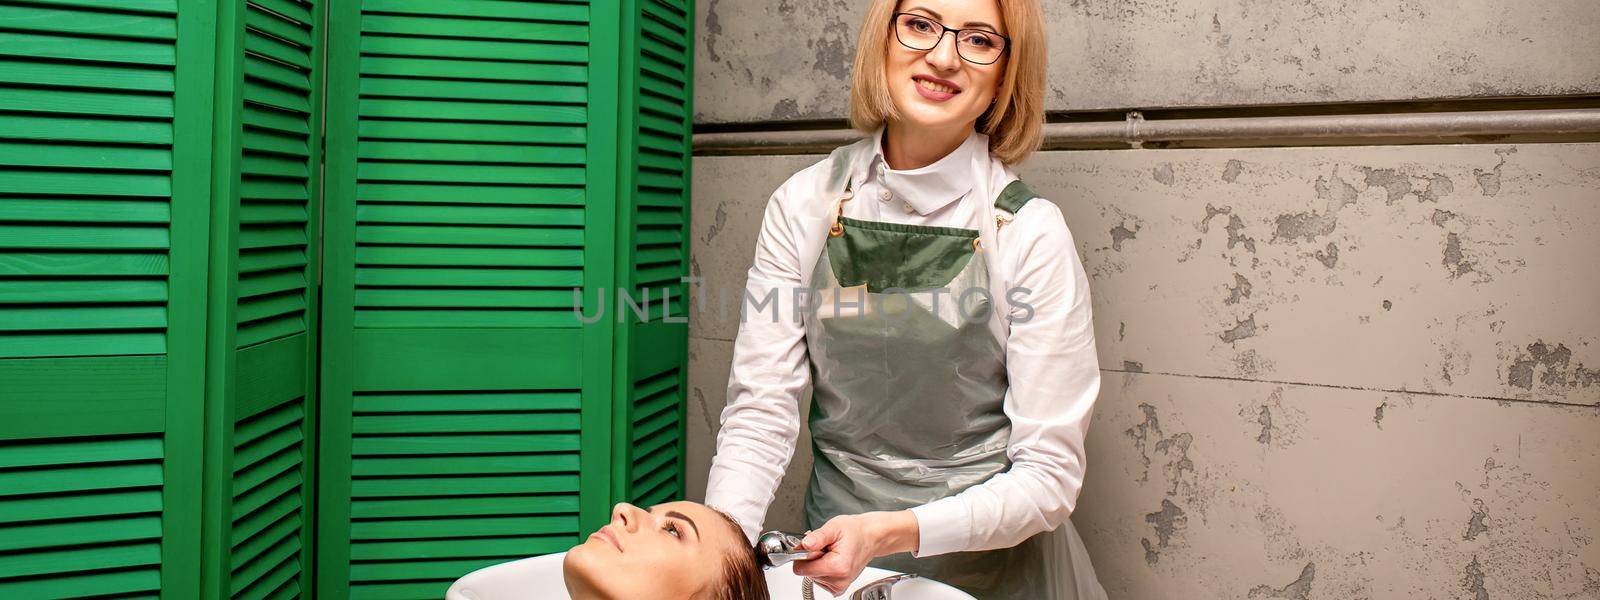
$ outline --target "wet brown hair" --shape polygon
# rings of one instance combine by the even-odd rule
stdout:
[[[723,578],[712,587],[708,596],[709,600],[770,600],[770,595],[763,570],[760,566],[759,557],[754,546],[743,543],[747,538],[742,528],[731,516],[719,510],[711,509],[721,516],[739,541],[736,545],[739,549],[725,554],[722,572]]]

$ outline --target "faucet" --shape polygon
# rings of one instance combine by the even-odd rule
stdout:
[[[892,600],[891,591],[894,584],[904,580],[918,577],[918,574],[903,573],[886,577],[873,582],[857,590],[851,595],[851,600]]]

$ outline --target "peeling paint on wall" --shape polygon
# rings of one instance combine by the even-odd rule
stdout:
[[[1365,598],[1462,597],[1598,598],[1600,589],[1600,508],[1591,501],[1600,484],[1600,313],[1600,282],[1585,276],[1600,251],[1600,144],[1297,148],[1039,153],[1019,173],[1062,208],[1090,273],[1103,384],[1088,442],[1088,480],[1073,516],[1109,593],[1118,598],[1247,597]],[[697,157],[691,267],[711,285],[742,286],[766,194],[749,191],[773,186],[817,157]],[[713,438],[729,357],[705,350],[692,357],[691,456],[702,461]],[[1278,216],[1335,213],[1338,223],[1319,238],[1275,236]],[[790,473],[768,521],[798,520],[806,474]],[[718,349],[733,332],[721,324],[691,321],[691,344]],[[1468,270],[1453,278],[1443,258],[1452,233]],[[1164,163],[1171,166],[1170,186],[1153,177]],[[1113,229],[1137,233],[1117,247]]]
[[[1490,171],[1474,168],[1473,173],[1483,196],[1494,197],[1499,193],[1501,186],[1501,170],[1507,161],[1506,157],[1517,152],[1515,147],[1495,149],[1496,154],[1500,156],[1500,160]]]
[[[1339,252],[1336,244],[1329,242],[1324,249],[1314,252],[1314,258],[1321,263],[1327,268],[1332,269],[1337,265]]]
[[[1579,392],[1584,404],[1600,404],[1600,388],[1569,384],[1591,376],[1598,359],[1579,351],[1600,346],[1600,314],[1586,307],[1600,304],[1600,281],[1572,276],[1583,269],[1575,257],[1600,255],[1600,208],[1588,199],[1600,194],[1600,178],[1577,166],[1600,161],[1600,145],[1578,144],[1561,146],[1467,146],[1318,149],[1291,148],[1072,153],[1070,161],[1033,161],[1019,173],[1038,189],[1069,190],[1055,195],[1074,230],[1137,229],[1137,237],[1114,249],[1111,235],[1080,246],[1096,297],[1095,314],[1131,324],[1137,314],[1140,328],[1105,328],[1101,337],[1106,361],[1137,360],[1150,371],[1270,378],[1394,390],[1412,389],[1490,397],[1553,399]],[[1508,383],[1507,370],[1533,339],[1511,335],[1537,325],[1539,336],[1573,331],[1562,340],[1573,353],[1568,386],[1547,386],[1519,377]],[[1444,178],[1457,182],[1504,159],[1497,196],[1442,192]],[[1170,163],[1175,177],[1170,188],[1152,180],[1151,172]],[[1540,303],[1525,291],[1552,287],[1569,290]],[[1239,161],[1243,174],[1230,183],[1220,179],[1230,161]],[[1251,283],[1248,297],[1236,276]]]
[[[1486,533],[1489,529],[1485,521],[1488,515],[1483,502],[1481,499],[1474,499],[1473,504],[1472,515],[1469,519],[1466,532],[1463,538],[1466,541],[1472,541],[1476,539],[1478,535]]]
[[[1332,233],[1337,224],[1337,215],[1312,211],[1290,214],[1279,215],[1275,221],[1274,241],[1280,240],[1293,241],[1302,237],[1307,242],[1313,242],[1316,238],[1326,236]]]
[[[1465,568],[1465,575],[1462,584],[1474,600],[1488,600],[1490,597],[1486,590],[1484,582],[1485,576],[1476,556],[1474,556],[1472,560]]]
[[[1230,214],[1228,224],[1225,228],[1228,234],[1227,249],[1232,250],[1236,244],[1240,244],[1249,252],[1254,253],[1256,249],[1254,238],[1244,235],[1243,233],[1245,226],[1242,219],[1237,214]]]
[[[1557,343],[1553,348],[1541,339],[1528,345],[1524,354],[1520,349],[1507,369],[1507,381],[1509,385],[1529,390],[1534,389],[1536,372],[1540,386],[1580,388],[1594,388],[1600,385],[1600,369],[1586,368],[1583,362],[1573,363],[1571,350],[1563,343]]]
[[[1255,320],[1255,315],[1253,312],[1248,318],[1242,321],[1238,321],[1234,326],[1221,333],[1219,336],[1222,341],[1229,343],[1233,343],[1243,339],[1254,337],[1257,333],[1257,326]]]
[[[1141,457],[1143,469],[1138,481],[1148,481],[1150,460],[1149,449],[1152,445],[1152,439],[1159,440],[1162,436],[1158,418],[1155,409],[1152,405],[1141,403],[1139,407],[1145,417],[1143,421],[1126,430],[1124,434],[1134,440],[1134,445]]]
[[[1120,252],[1124,241],[1136,238],[1136,234],[1138,230],[1138,225],[1136,224],[1134,229],[1128,229],[1124,224],[1119,224],[1110,230],[1110,234],[1112,238],[1112,249]]]
[[[1442,264],[1446,267],[1452,280],[1475,270],[1475,262],[1466,259],[1463,253],[1460,239],[1457,233],[1452,232],[1447,234],[1443,254]]]
[[[1249,298],[1251,293],[1251,284],[1249,280],[1238,273],[1234,273],[1234,286],[1227,286],[1228,295],[1223,302],[1226,305],[1238,304],[1242,299]]]
[[[1163,163],[1152,170],[1152,177],[1161,184],[1169,186],[1173,185],[1174,179],[1173,165],[1169,163]]]
[[[1187,523],[1187,517],[1183,510],[1168,499],[1162,499],[1160,511],[1145,514],[1145,521],[1151,526],[1158,541],[1154,544],[1156,548],[1167,548],[1172,540],[1177,537]],[[1148,553],[1149,543],[1142,543],[1146,548]],[[1155,560],[1151,560],[1152,565]]]
[[[1122,403],[1135,398],[1163,398],[1144,404],[1157,413],[1169,453],[1181,445],[1172,429],[1188,434],[1185,454],[1196,463],[1194,472],[1152,468],[1147,482],[1101,474],[1088,486],[1076,517],[1109,594],[1134,598],[1197,597],[1308,598],[1473,597],[1463,569],[1476,560],[1485,591],[1494,597],[1589,598],[1598,565],[1593,550],[1600,513],[1588,500],[1600,479],[1600,449],[1588,441],[1600,418],[1593,409],[1485,402],[1468,399],[1120,372],[1108,379],[1102,418],[1121,423],[1139,422],[1146,412]],[[1137,476],[1140,460],[1092,434],[1089,452],[1114,465],[1126,459]],[[1151,448],[1151,462],[1164,465],[1175,458]],[[1180,472],[1183,482],[1174,494],[1172,476]],[[1496,590],[1527,590],[1524,596]],[[1204,506],[1188,498],[1211,498]],[[1242,435],[1217,435],[1232,429]]]
[[[1261,444],[1270,446],[1272,442],[1272,435],[1273,429],[1271,413],[1268,406],[1262,405],[1256,421],[1261,425],[1261,432],[1256,436],[1256,441]]]
[[[1275,588],[1270,585],[1264,584],[1256,586],[1249,591],[1248,598],[1256,598],[1298,600],[1307,600],[1310,596],[1315,575],[1315,563],[1307,563],[1302,569],[1300,575],[1292,582],[1282,587]]]
[[[1193,442],[1193,437],[1190,433],[1184,432],[1158,442],[1155,447],[1156,451],[1166,454],[1170,459],[1167,465],[1165,474],[1171,485],[1168,495],[1177,495],[1180,485],[1185,484],[1185,473],[1192,479],[1195,473],[1195,465],[1188,456],[1189,448]]]
[[[1243,170],[1243,162],[1237,159],[1229,159],[1226,164],[1221,178],[1223,181],[1231,183],[1235,181]]]
[[[1365,174],[1364,184],[1369,188],[1377,187],[1386,190],[1385,204],[1391,205],[1413,191],[1409,176],[1400,174],[1396,170],[1384,168],[1378,169],[1363,167],[1359,170]]]

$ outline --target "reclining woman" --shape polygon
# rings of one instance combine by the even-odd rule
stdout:
[[[738,524],[726,514],[692,501],[660,503],[647,510],[625,503],[614,505],[611,522],[565,554],[563,573],[568,593],[575,600],[600,600],[650,598],[668,600],[768,600],[769,595],[757,555]]]

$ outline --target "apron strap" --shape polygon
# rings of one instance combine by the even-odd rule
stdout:
[[[1010,285],[1011,276],[999,256],[999,238],[1001,229],[1015,218],[1015,214],[1029,201],[1038,195],[1019,179],[1012,179],[995,198],[994,202],[986,208],[992,218],[984,218],[979,221],[983,247],[993,249],[983,253],[990,267],[989,271],[994,282],[1003,282],[1006,287]],[[1011,302],[1004,289],[996,288],[995,304],[1002,315],[1009,315],[1011,308]],[[1004,348],[1009,337],[1010,327],[1009,318],[1000,318],[996,334]]]
[[[1009,183],[996,198],[994,202],[995,206],[1013,215],[1019,211],[1028,201],[1036,197],[1035,192],[1021,180],[1017,179]]]
[[[995,214],[995,232],[998,237],[999,230],[1014,219],[1017,212],[1029,201],[1037,196],[1020,178],[1010,182],[994,200]]]

